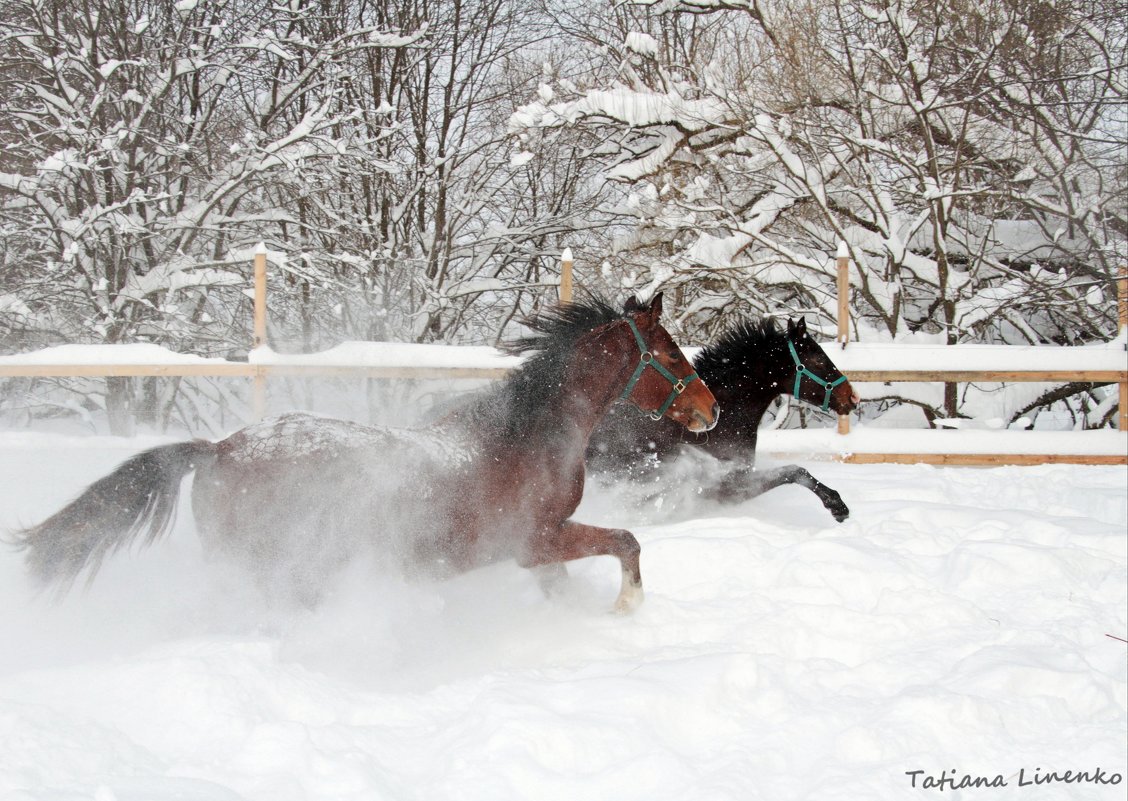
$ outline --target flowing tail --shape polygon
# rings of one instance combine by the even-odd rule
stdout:
[[[174,521],[182,478],[215,454],[216,445],[203,439],[152,448],[132,457],[111,473],[92,484],[76,499],[42,523],[15,533],[15,546],[27,551],[26,559],[30,572],[43,582],[57,584],[61,595],[67,590],[83,570],[88,568],[88,582],[92,580],[106,555],[132,543],[143,532],[145,546],[150,545],[169,531]]]

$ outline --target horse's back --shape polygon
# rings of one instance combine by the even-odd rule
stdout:
[[[193,508],[202,541],[211,550],[231,554],[259,574],[290,586],[317,586],[328,575],[361,551],[382,552],[397,561],[406,561],[403,531],[415,525],[421,502],[425,503],[436,483],[433,476],[447,472],[457,453],[426,432],[389,429],[304,413],[291,413],[248,426],[216,444],[216,459],[199,469],[193,489]]]

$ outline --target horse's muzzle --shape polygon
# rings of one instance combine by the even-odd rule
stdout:
[[[854,390],[849,381],[847,381],[834,389],[831,398],[831,407],[834,412],[840,415],[845,415],[850,413],[857,407],[861,400],[860,396]]]
[[[695,410],[691,412],[691,418],[687,426],[688,430],[693,433],[703,433],[708,431],[715,427],[719,419],[720,409],[718,404],[714,402],[711,409],[711,415],[708,417],[700,411]]]

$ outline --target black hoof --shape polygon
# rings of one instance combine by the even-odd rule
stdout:
[[[832,492],[831,494],[823,498],[824,506],[832,515],[836,521],[840,523],[844,521],[849,517],[850,511],[837,492]]]

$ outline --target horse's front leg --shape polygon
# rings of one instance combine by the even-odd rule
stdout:
[[[795,484],[806,488],[816,495],[837,522],[842,522],[848,518],[850,511],[838,492],[819,481],[806,469],[797,465],[786,465],[763,472],[760,479],[762,487],[760,493],[785,484]]]
[[[776,468],[760,471],[749,468],[739,468],[728,473],[713,492],[706,493],[708,497],[727,502],[737,502],[751,499],[784,484],[795,484],[806,488],[816,495],[825,507],[838,522],[843,522],[849,515],[849,509],[838,492],[817,480],[809,471],[797,465],[787,465]]]
[[[518,560],[519,565],[526,568],[536,568],[602,554],[619,558],[622,574],[621,588],[614,606],[615,612],[624,613],[632,611],[642,602],[644,595],[642,587],[639,557],[640,549],[639,543],[632,533],[623,529],[609,529],[566,521],[556,529],[545,531],[531,540]]]

